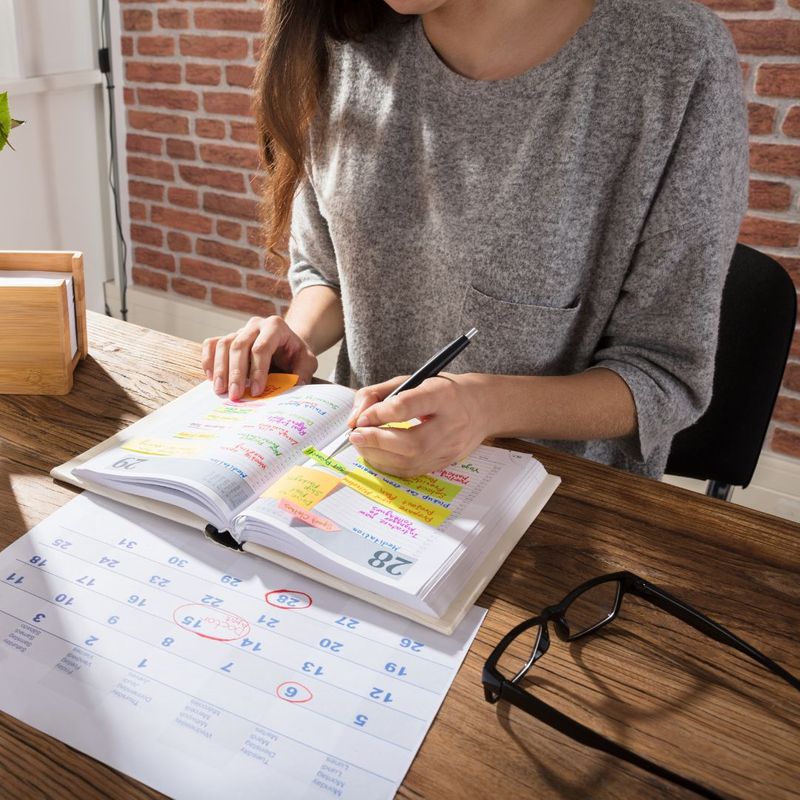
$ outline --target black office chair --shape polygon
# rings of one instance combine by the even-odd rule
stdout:
[[[729,499],[734,486],[747,487],[754,473],[780,386],[795,326],[797,301],[796,290],[790,277],[775,260],[745,245],[737,244],[723,291],[719,335],[712,397],[709,407],[697,422],[674,437],[666,469],[668,474],[710,481],[705,494],[725,500]]]

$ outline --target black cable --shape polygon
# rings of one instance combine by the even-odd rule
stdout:
[[[108,42],[110,35],[110,23],[108,13],[108,0],[102,0],[101,23],[101,46],[98,55],[100,69],[105,78],[109,109],[109,136],[110,140],[109,183],[114,200],[114,209],[117,232],[117,244],[119,259],[119,271],[121,314],[123,320],[127,320],[127,245],[123,230],[118,185],[118,159],[116,143],[116,132],[114,86]],[[106,301],[105,309],[106,315],[111,316],[109,307]]]

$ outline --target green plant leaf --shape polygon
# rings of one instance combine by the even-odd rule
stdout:
[[[0,93],[0,149],[1,151],[7,142],[9,133],[11,129],[12,118],[10,114],[7,91]]]

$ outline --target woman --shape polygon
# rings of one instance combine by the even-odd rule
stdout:
[[[336,381],[360,388],[351,419],[351,441],[374,467],[404,476],[442,467],[490,436],[521,436],[643,474],[661,475],[673,435],[699,417],[710,398],[721,289],[746,201],[747,147],[740,69],[729,34],[715,15],[690,0],[383,0],[322,3],[272,0],[258,81],[263,148],[269,165],[272,247],[287,231],[292,197],[289,279],[295,296],[286,318],[253,319],[237,333],[204,343],[203,366],[218,390],[239,397],[248,378],[258,393],[271,364],[310,380],[318,354],[342,338]],[[474,325],[479,333],[446,374],[384,403],[381,399],[439,348]],[[379,428],[383,423],[417,417],[424,423],[409,430]]]

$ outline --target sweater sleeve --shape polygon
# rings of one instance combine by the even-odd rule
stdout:
[[[747,125],[738,60],[728,35],[714,49],[694,84],[679,131],[616,303],[595,354],[592,366],[609,368],[624,378],[633,395],[638,419],[638,435],[623,444],[629,457],[645,462],[656,446],[667,446],[675,434],[695,421],[710,403],[722,289],[746,203],[747,181]]]
[[[293,296],[307,286],[322,285],[339,290],[339,279],[335,254],[329,231],[327,222],[321,213],[314,188],[307,177],[302,182],[293,202],[289,248],[290,260],[288,275]]]

